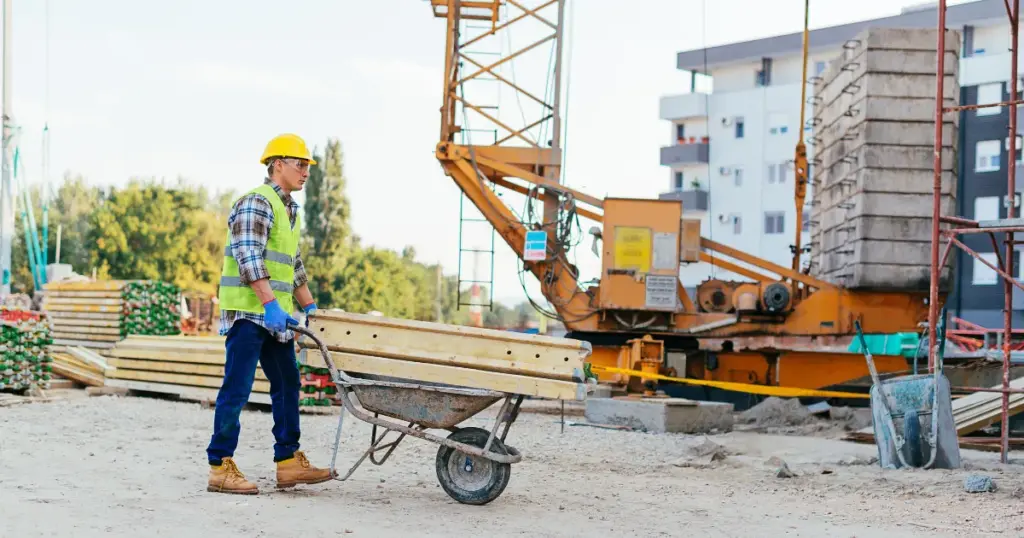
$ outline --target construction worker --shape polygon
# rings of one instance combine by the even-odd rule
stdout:
[[[216,402],[214,429],[207,451],[210,468],[208,490],[216,492],[258,494],[258,487],[246,479],[233,460],[240,430],[240,412],[249,400],[258,362],[270,383],[277,487],[285,488],[300,484],[316,484],[332,479],[330,470],[313,467],[299,447],[300,430],[299,409],[300,376],[295,355],[294,334],[287,325],[299,323],[291,316],[294,297],[308,316],[317,308],[308,286],[304,267],[298,251],[300,226],[298,207],[290,194],[301,190],[308,177],[310,164],[316,164],[302,139],[294,134],[282,134],[268,142],[260,162],[267,166],[267,177],[263,184],[240,197],[234,204],[227,220],[227,237],[219,294],[221,313],[220,334],[226,335],[226,358],[224,378]]]

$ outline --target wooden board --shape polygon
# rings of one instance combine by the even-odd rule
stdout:
[[[104,386],[105,382],[105,377],[101,374],[70,364],[55,359],[51,364],[51,366],[54,372],[62,376],[89,386]]]
[[[215,365],[205,364],[194,364],[186,362],[168,362],[153,360],[145,360],[112,358],[108,359],[109,366],[120,369],[199,375],[223,378],[224,374],[224,360],[222,356],[220,363]],[[255,380],[269,381],[261,367],[257,366]]]
[[[216,353],[161,349],[145,349],[123,348],[119,345],[104,351],[104,356],[112,358],[153,360],[157,361],[178,362],[201,364],[223,365],[226,359],[223,351]]]
[[[441,383],[471,388],[486,389],[543,398],[563,400],[585,400],[587,389],[586,384],[497,372],[492,372],[439,364],[406,361],[341,352],[331,352],[331,358],[339,369],[349,372],[375,374],[396,377],[414,381]],[[307,364],[311,366],[325,366],[322,356],[318,352],[307,354]]]
[[[218,393],[218,389],[192,386],[117,379],[108,379],[106,386],[116,387],[139,391],[173,395],[186,400],[203,401],[215,401]],[[248,402],[271,405],[269,394],[253,391],[250,394]],[[305,408],[300,406],[300,412]]]
[[[310,316],[309,328],[333,351],[415,362],[435,364],[568,381],[583,381],[584,362],[590,355],[590,344],[577,340],[437,323],[336,312],[325,312]],[[313,345],[302,338],[299,343],[304,347]]]
[[[119,368],[106,371],[107,380],[114,379],[129,380],[196,387],[201,387],[219,389],[222,384],[222,377],[180,374],[129,370]],[[255,380],[252,390],[256,392],[269,393],[269,381]]]

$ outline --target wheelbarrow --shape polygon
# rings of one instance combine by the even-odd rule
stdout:
[[[501,495],[510,480],[511,464],[520,462],[522,457],[518,450],[504,443],[509,431],[518,416],[524,396],[482,389],[476,389],[429,382],[417,382],[380,375],[347,373],[338,369],[332,360],[328,347],[305,327],[291,326],[292,330],[310,339],[320,351],[338,389],[343,408],[338,423],[330,469],[335,480],[346,481],[366,459],[379,466],[385,463],[405,436],[414,436],[440,445],[435,458],[435,468],[439,484],[449,496],[460,503],[478,505],[489,503]],[[339,476],[335,468],[345,411],[372,425],[370,446],[344,475]],[[491,431],[476,427],[456,427],[462,422],[504,399]],[[426,429],[441,429],[450,431],[446,438],[428,433]],[[385,443],[385,437],[391,432],[398,433],[397,438]],[[378,427],[384,431],[378,436]]]
[[[881,380],[866,342],[859,321],[855,321],[855,327],[873,383],[869,393],[875,442],[878,449],[879,464],[883,468],[940,468],[951,469],[961,467],[958,436],[952,411],[950,383],[943,373],[943,346],[945,327],[943,314],[939,320],[936,360],[933,373],[908,375]]]

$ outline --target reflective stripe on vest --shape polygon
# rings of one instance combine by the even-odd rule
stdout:
[[[282,308],[287,312],[293,312],[294,265],[298,249],[301,224],[300,216],[296,214],[295,225],[291,225],[287,210],[281,198],[270,184],[264,184],[243,195],[260,194],[270,202],[273,211],[274,221],[263,253],[263,259],[270,276],[270,288]],[[253,289],[248,285],[242,283],[238,265],[231,248],[231,236],[229,228],[226,232],[223,266],[218,297],[221,309],[259,313],[263,313],[264,307]]]
[[[282,292],[291,293],[293,290],[293,283],[275,280],[271,279],[269,282],[271,289],[276,292]],[[222,276],[220,280],[220,285],[227,287],[249,287],[243,285],[240,277]]]
[[[285,264],[294,265],[294,257],[290,255],[280,252],[272,251],[268,249],[264,254],[264,260]],[[224,252],[224,256],[229,257],[234,257],[230,245],[227,245]]]

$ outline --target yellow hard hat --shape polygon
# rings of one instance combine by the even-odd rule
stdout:
[[[269,141],[262,155],[260,162],[265,165],[271,157],[290,157],[308,160],[311,165],[317,164],[310,153],[304,140],[296,134],[282,134],[275,137]]]

